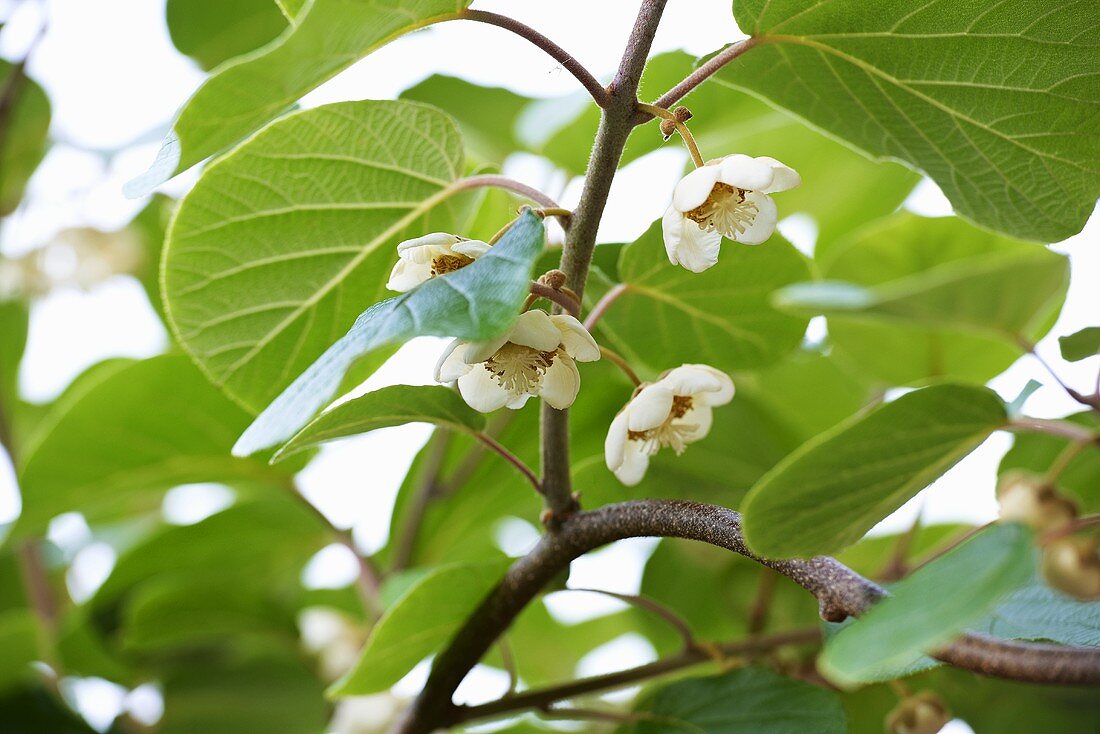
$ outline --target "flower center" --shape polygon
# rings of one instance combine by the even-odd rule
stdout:
[[[556,355],[556,351],[541,352],[533,348],[508,342],[482,364],[497,380],[499,385],[511,394],[517,396],[533,392],[552,363]]]
[[[660,426],[644,431],[628,431],[628,440],[639,441],[643,444],[642,448],[647,454],[654,455],[661,447],[672,447],[678,456],[682,454],[688,443],[695,439],[699,428],[697,424],[679,422],[687,413],[692,408],[693,400],[691,396],[673,396],[673,404],[668,417]]]
[[[433,259],[431,265],[431,276],[436,276],[445,274],[462,268],[475,261],[471,258],[458,253],[439,255]]]
[[[732,239],[752,225],[759,211],[757,205],[746,199],[747,190],[742,189],[720,182],[715,185],[705,201],[697,207],[685,213],[685,216],[699,224],[701,228],[707,231],[717,231],[726,237]]]

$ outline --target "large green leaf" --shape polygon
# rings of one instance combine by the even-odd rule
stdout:
[[[448,187],[462,171],[462,142],[451,120],[441,112],[414,103],[366,101],[334,104],[288,116],[262,131],[229,155],[212,164],[181,203],[168,236],[163,269],[163,284],[168,314],[178,338],[212,380],[256,413],[335,341],[360,312],[383,295],[385,278],[396,257],[393,247],[399,240],[455,225],[451,218],[431,209],[448,198]]]
[[[284,483],[290,470],[272,469],[261,461],[232,458],[228,452],[239,432],[248,424],[249,416],[211,386],[185,356],[171,355],[135,362],[120,361],[106,366],[76,390],[66,394],[45,420],[36,443],[28,448],[19,478],[24,510],[16,525],[17,534],[40,531],[51,518],[66,511],[80,511],[91,521],[114,519],[158,507],[164,490],[187,482],[250,480]]]
[[[286,29],[288,21],[273,0],[235,0],[229,3],[222,0],[168,0],[166,7],[166,19],[173,43],[180,52],[193,58],[206,70],[212,69],[228,59],[251,51],[269,42]]]
[[[0,133],[0,217],[13,212],[22,198],[24,187],[45,153],[50,116],[49,100],[40,86],[16,71],[16,67],[0,58],[0,96],[13,99],[10,109],[4,110],[5,120],[3,129]]]
[[[331,694],[335,696],[359,695],[373,693],[388,689],[424,658],[436,651],[453,636],[468,616],[499,581],[506,567],[506,561],[452,564],[435,569],[420,580],[389,608],[373,629],[355,667],[332,687]]]
[[[1100,90],[1095,81],[1100,5],[1090,2],[1051,3],[1040,0],[1015,0],[993,4],[976,0],[935,0],[919,4],[909,0],[868,3],[863,0],[825,0],[808,5],[802,0],[736,0],[733,10],[740,29],[758,39],[758,45],[719,71],[718,79],[765,97],[827,131],[875,155],[904,160],[924,170],[939,184],[960,214],[992,228],[1029,239],[1060,240],[1080,230],[1100,195]]]
[[[455,17],[469,3],[465,0],[393,0],[385,4],[358,0],[311,0],[297,13],[291,27],[274,43],[223,66],[194,93],[178,114],[171,133],[148,171],[126,185],[127,195],[141,196],[177,173],[233,145],[292,106],[302,96],[364,56],[400,36],[418,28]],[[364,129],[376,134],[385,128],[356,124],[356,134],[348,133],[346,137],[369,141],[374,135],[360,135]],[[339,130],[316,130],[320,133],[343,137]]]
[[[924,653],[947,641],[993,610],[1008,593],[1027,583],[1034,572],[1031,534],[1025,527],[1013,524],[1002,524],[993,527],[928,564],[891,587],[891,595],[877,604],[861,618],[843,629],[828,641],[818,666],[835,683],[846,685],[890,677]]]
[[[635,707],[638,718],[617,731],[622,734],[800,734],[807,731],[816,734],[844,734],[847,730],[844,712],[836,693],[807,683],[787,678],[765,668],[749,667],[714,676],[689,678],[656,688],[644,694]]]
[[[856,416],[804,444],[759,481],[743,503],[746,542],[759,554],[777,557],[808,556],[835,552],[854,542],[968,454],[1008,420],[1003,402],[985,387],[945,384],[909,393],[867,413]]]
[[[875,162],[812,129],[789,114],[777,110],[747,94],[714,84],[704,84],[694,90],[683,102],[692,110],[691,130],[706,158],[715,158],[735,152],[775,157],[801,173],[804,184],[776,198],[781,216],[802,212],[812,216],[818,228],[818,253],[828,246],[837,236],[896,209],[916,184],[919,175],[891,162]],[[574,120],[564,125],[541,147],[541,152],[571,173],[583,174],[599,119],[599,111],[589,106]],[[656,98],[691,72],[696,60],[682,51],[655,56],[647,65],[640,93],[642,99]],[[679,145],[679,140],[664,142],[654,123],[639,127],[629,138],[622,160],[626,164],[664,145]]]
[[[1068,448],[1070,442],[1064,438],[1042,433],[1023,433],[1014,435],[1012,448],[1004,455],[998,470],[1000,475],[1012,470],[1020,469],[1042,475],[1056,462],[1060,454]],[[1100,450],[1087,448],[1075,456],[1064,468],[1059,476],[1057,483],[1059,490],[1073,496],[1086,514],[1100,511]],[[1100,420],[1094,412],[1086,411],[1069,416],[1065,419],[1100,434]]]
[[[482,341],[500,335],[514,322],[530,286],[531,269],[545,243],[545,233],[541,219],[527,209],[487,254],[468,266],[442,277],[433,278],[404,294],[373,305],[359,316],[348,333],[330,347],[265,410],[239,439],[233,450],[236,455],[246,455],[289,438],[320,408],[333,396],[347,371],[358,359],[381,346],[420,335],[450,336]]]
[[[665,253],[659,221],[622,252],[618,272],[627,289],[604,315],[599,327],[625,353],[657,370],[697,361],[727,371],[758,367],[774,362],[800,344],[808,320],[778,311],[769,304],[772,291],[809,276],[807,261],[788,243],[776,234],[765,244],[754,248],[728,242],[724,245],[717,265],[700,274],[670,264]]]
[[[853,362],[888,384],[912,384],[945,377],[982,383],[1004,370],[1022,354],[1019,337],[1035,343],[1047,332],[1057,316],[1066,291],[1067,267],[1065,257],[1030,244],[986,232],[955,218],[926,219],[906,212],[863,228],[837,245],[822,264],[821,277],[831,281],[842,281],[862,287],[831,295],[854,295],[862,302],[846,309],[829,309],[829,339]]]

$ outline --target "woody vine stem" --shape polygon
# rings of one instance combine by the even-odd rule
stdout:
[[[817,598],[822,617],[833,622],[861,614],[886,594],[880,587],[830,558],[819,557],[808,560],[774,561],[758,557],[743,543],[738,512],[715,506],[663,500],[625,502],[582,513],[570,477],[568,410],[557,410],[543,403],[541,410],[541,488],[547,532],[533,551],[517,561],[436,659],[427,684],[394,729],[394,734],[422,734],[475,719],[530,709],[550,711],[550,705],[580,694],[603,690],[659,675],[721,655],[816,641],[816,630],[760,637],[705,648],[690,646],[677,656],[626,671],[514,695],[477,707],[456,706],[451,699],[459,684],[528,603],[575,558],[605,544],[624,538],[644,536],[685,538],[705,542],[745,556],[795,581]],[[757,41],[751,38],[731,46],[702,66],[651,105],[642,105],[637,96],[639,82],[667,0],[643,0],[618,70],[607,89],[596,86],[591,74],[559,47],[527,27],[493,14],[465,11],[466,19],[494,24],[525,37],[554,57],[586,87],[602,112],[579,203],[569,220],[560,266],[567,286],[581,304],[599,226],[624,146],[633,128],[661,114],[721,67],[754,47]],[[1100,650],[1001,640],[979,635],[965,635],[934,653],[940,660],[970,671],[1016,680],[1054,684],[1100,684]],[[598,306],[589,318],[593,323],[610,303]]]

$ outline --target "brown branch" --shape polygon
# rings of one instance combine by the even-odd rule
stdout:
[[[516,34],[535,45],[561,64],[563,68],[575,77],[585,88],[600,107],[606,107],[609,100],[607,91],[593,75],[574,57],[551,40],[534,29],[510,17],[492,12],[469,9],[465,9],[454,19],[475,21],[497,26]]]
[[[619,68],[607,91],[608,95],[592,150],[579,203],[574,212],[562,254],[561,269],[566,275],[566,286],[573,290],[581,303],[599,227],[614,177],[627,139],[633,127],[638,87],[666,0],[643,0]],[[546,498],[548,524],[551,529],[578,510],[579,506],[572,490],[570,469],[568,411],[552,408],[543,402],[540,419],[542,484]]]
[[[699,67],[678,84],[652,103],[653,106],[667,109],[683,98],[696,87],[715,73],[721,68],[758,44],[758,40],[750,37],[732,44]],[[640,110],[635,117],[635,124],[641,124],[653,118],[652,114]]]
[[[670,500],[644,500],[610,505],[575,515],[561,524],[556,532],[546,534],[529,554],[517,561],[436,659],[430,677],[413,705],[393,730],[398,734],[421,734],[455,723],[459,709],[451,702],[455,689],[498,637],[533,598],[575,558],[610,542],[631,537],[671,537],[698,540],[739,553],[793,580],[816,597],[822,618],[835,622],[861,614],[886,595],[883,589],[828,556],[804,560],[772,560],[760,558],[744,544],[738,512],[712,505]],[[1029,682],[1073,685],[1100,684],[1100,650],[1000,640],[982,635],[968,634],[934,652],[939,660],[982,674]]]

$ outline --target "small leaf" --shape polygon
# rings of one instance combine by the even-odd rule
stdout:
[[[1025,584],[1034,572],[1031,534],[1025,527],[1013,524],[999,524],[991,528],[919,569],[892,587],[891,595],[877,604],[861,618],[835,635],[827,644],[819,661],[820,670],[831,680],[845,686],[892,676],[894,671],[909,665],[918,657],[950,639],[989,612],[1010,592]]]
[[[1072,362],[1083,360],[1100,354],[1100,327],[1087,327],[1070,335],[1059,337],[1059,345],[1063,359]]]
[[[195,59],[207,71],[229,59],[254,50],[268,43],[287,28],[287,19],[271,0],[235,0],[229,3],[222,0],[168,0],[165,11],[167,23],[173,44],[182,53]]]
[[[45,154],[51,113],[49,101],[45,93],[37,83],[23,76],[12,78],[17,67],[0,58],[0,88],[5,99],[5,108],[10,99],[10,108],[3,110],[5,130],[0,133],[0,217],[13,212],[22,198],[24,188]]]
[[[293,26],[274,43],[225,65],[204,82],[179,112],[173,128],[149,170],[126,185],[125,193],[133,198],[145,195],[177,173],[233,145],[291,107],[302,96],[363,57],[405,33],[427,25],[456,17],[468,3],[464,0],[392,0],[386,3],[364,2],[360,0],[314,0],[295,15]]]
[[[1008,594],[988,617],[975,624],[967,626],[969,630],[980,631],[998,638],[1049,641],[1069,645],[1100,647],[1100,601],[1085,602],[1069,597],[1047,586],[1037,577],[1028,584]]]
[[[424,658],[436,651],[447,642],[500,579],[508,563],[501,560],[492,562],[454,564],[437,568],[421,579],[388,609],[373,629],[355,667],[342,679],[334,684],[328,693],[335,697],[370,694],[388,689]]]
[[[835,552],[852,543],[972,451],[1007,420],[1004,403],[988,388],[946,383],[913,392],[850,419],[804,444],[767,474],[752,488],[743,506],[746,541],[756,552],[769,557],[810,556]]]
[[[433,278],[407,293],[376,304],[361,314],[347,334],[334,344],[287,388],[256,420],[239,439],[233,449],[235,456],[247,455],[289,438],[311,418],[333,395],[347,371],[356,360],[382,345],[421,335],[450,336],[475,340],[492,338],[504,332],[515,319],[529,288],[531,269],[544,245],[545,233],[541,220],[527,209],[488,253],[466,267],[442,277]]]
[[[870,3],[863,0],[737,0],[733,8],[739,28],[756,39],[756,45],[717,73],[717,80],[760,95],[875,156],[906,161],[924,170],[944,191],[959,214],[999,231],[1031,239],[1056,242],[1079,231],[1093,210],[1100,190],[1100,88],[1095,84],[1096,28],[1100,26],[1100,3],[987,2]]]
[[[636,704],[637,720],[621,727],[617,734],[683,734],[688,731],[697,734],[792,734],[796,732],[812,732],[816,734],[843,734],[847,733],[846,718],[839,697],[833,691],[782,676],[768,669],[749,667],[714,676],[688,678],[649,690]]]
[[[485,417],[468,406],[456,392],[444,386],[419,386],[397,385],[382,388],[341,404],[322,414],[303,428],[273,456],[272,462],[278,461],[292,454],[336,439],[364,433],[381,428],[416,422],[425,422],[460,431],[479,432],[485,427]]]
[[[807,319],[779,312],[768,301],[773,290],[809,276],[807,261],[778,234],[757,248],[725,241],[717,265],[700,274],[669,264],[664,248],[659,221],[637,240],[623,250],[618,271],[626,289],[600,322],[600,328],[623,351],[658,370],[692,362],[705,363],[725,371],[758,367],[772,363],[797,347],[805,331]]]

